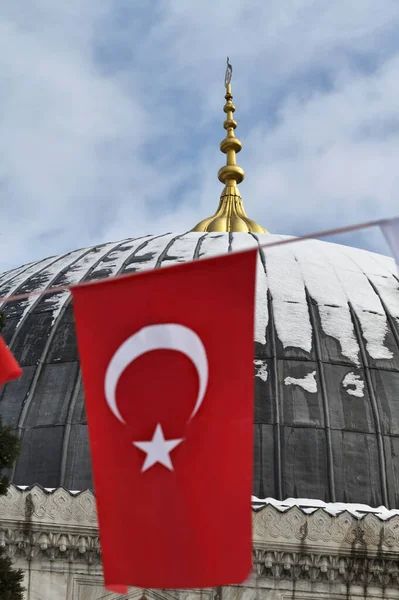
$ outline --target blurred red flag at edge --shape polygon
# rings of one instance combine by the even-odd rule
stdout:
[[[254,302],[257,249],[216,257],[72,288],[78,344],[84,385],[95,490],[98,513],[105,586],[114,592],[127,593],[127,586],[147,588],[203,588],[244,582],[252,570],[252,515],[253,391]],[[182,385],[176,395],[174,385]],[[166,380],[160,378],[160,373],[166,374]]]
[[[21,368],[1,336],[0,337],[0,386],[9,381],[19,377],[23,373]]]

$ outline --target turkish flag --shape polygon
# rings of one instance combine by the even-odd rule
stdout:
[[[251,510],[253,434],[253,340],[256,249],[85,285],[72,289],[78,342],[85,392],[94,480],[98,512],[105,584],[110,589],[127,592],[127,585],[149,588],[191,588],[220,586],[244,581],[252,569]]]
[[[5,343],[2,337],[0,335],[0,386],[9,381],[18,377],[22,375],[22,370],[18,363],[9,349]]]

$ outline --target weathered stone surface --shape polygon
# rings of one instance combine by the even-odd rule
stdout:
[[[259,598],[284,599],[287,595],[310,600],[324,594],[331,598],[366,596],[372,598],[399,598],[399,515],[394,514],[383,520],[371,512],[360,519],[351,514],[351,505],[335,517],[322,508],[309,514],[299,507],[283,510],[269,504],[253,513],[253,574],[243,585],[211,590],[147,591],[131,589],[127,598],[140,600],[143,592],[148,600],[255,600]],[[94,495],[90,492],[72,494],[62,489],[49,492],[37,486],[23,491],[12,486],[7,496],[2,498],[0,504],[0,545],[6,548],[16,565],[26,571],[25,584],[29,591],[28,600],[115,600],[121,596],[106,593],[102,585],[101,554],[97,526]]]

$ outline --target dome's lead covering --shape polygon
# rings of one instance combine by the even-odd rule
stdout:
[[[314,498],[326,501],[364,503],[374,506],[399,507],[399,287],[394,260],[372,253],[319,241],[306,241],[259,251],[257,279],[254,357],[255,395],[254,432],[254,495],[261,498]],[[3,387],[0,392],[0,414],[22,437],[22,450],[12,478],[17,485],[38,483],[46,487],[62,486],[74,490],[91,487],[91,469],[83,393],[70,294],[64,292],[53,293],[13,302],[0,307],[6,317],[4,336],[23,368],[23,377]],[[136,239],[84,249],[21,267],[0,276],[0,296],[22,293],[169,265],[281,240],[281,236],[238,233],[188,233]],[[113,315],[107,312],[98,327],[112,327]],[[154,379],[148,384],[162,388],[154,365]]]
[[[220,150],[226,154],[226,165],[219,170],[218,179],[225,185],[221,194],[219,206],[215,214],[203,220],[192,229],[196,232],[241,232],[268,233],[265,229],[247,216],[239,190],[238,185],[244,178],[244,172],[242,168],[236,165],[236,154],[242,150],[242,142],[235,137],[234,131],[238,124],[233,118],[235,107],[232,102],[231,83],[232,66],[227,58],[227,66],[225,80],[226,93],[225,97],[226,103],[223,110],[226,114],[224,125],[226,136],[220,145]]]

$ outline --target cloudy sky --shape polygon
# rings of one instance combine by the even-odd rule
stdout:
[[[70,0],[14,0],[0,5],[0,270],[80,247],[144,234],[187,230],[216,209],[221,187],[216,175],[224,159],[217,148],[223,136],[223,79],[227,54],[233,65],[233,89],[239,137],[244,145],[238,161],[247,173],[241,190],[248,214],[273,232],[296,235],[399,214],[399,0],[286,0],[218,0],[164,0],[145,2],[126,0]],[[377,228],[333,240],[381,252],[390,253]]]

